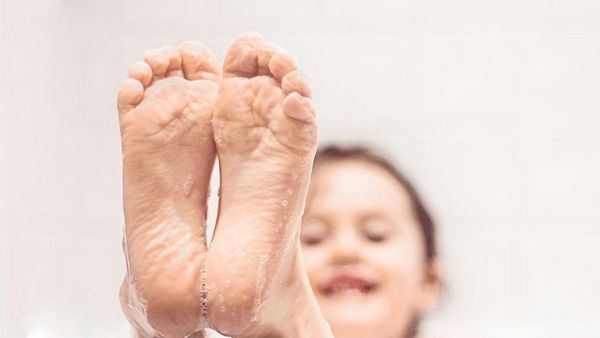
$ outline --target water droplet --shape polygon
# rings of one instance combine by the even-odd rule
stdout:
[[[188,174],[185,179],[184,182],[183,186],[184,190],[184,193],[186,197],[190,195],[191,194],[194,183],[194,180],[192,174]]]
[[[259,266],[257,270],[257,278],[255,298],[255,307],[257,308],[259,307],[262,300],[262,296],[263,290],[265,285],[266,263],[268,260],[268,255],[261,255],[260,262]]]
[[[222,313],[226,313],[226,308],[223,304],[223,306],[221,306],[221,311]]]
[[[283,200],[281,204],[283,205],[281,206],[287,207],[288,205],[288,201],[287,200]]]
[[[267,263],[266,262],[268,259],[268,255],[262,255],[260,260],[261,264]]]
[[[287,193],[291,195],[293,193],[293,189],[291,188],[290,187],[287,191]]]
[[[231,282],[228,278],[224,283],[224,285],[227,289],[228,288],[231,286]]]
[[[221,294],[219,294],[218,297],[219,302],[223,303],[224,301],[224,296]]]
[[[206,268],[207,260],[204,260],[201,270],[201,284],[200,288],[201,294],[201,319],[203,323],[208,323],[208,291],[206,286],[207,276],[207,272]]]

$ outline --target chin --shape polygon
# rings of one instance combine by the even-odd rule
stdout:
[[[337,306],[331,305],[323,308],[323,312],[327,320],[330,324],[336,338],[382,338],[382,326],[389,325],[389,320],[382,309],[356,306],[351,306],[340,304]]]
[[[337,323],[335,322],[330,324],[335,338],[381,338],[380,332],[376,326],[377,325],[364,323],[364,324],[355,323],[339,322]]]
[[[398,338],[403,337],[404,333],[408,330],[412,318],[407,318],[408,309],[404,309],[400,306],[393,306],[384,299],[373,299],[369,302],[361,303],[338,302],[326,302],[320,303],[323,313],[330,325],[336,338]]]
[[[402,332],[407,331],[394,327],[389,327],[389,325],[394,323],[383,323],[379,322],[375,323],[355,323],[340,322],[336,323],[330,323],[335,338],[402,338],[403,336]]]
[[[376,292],[362,293],[355,291],[353,292],[341,292],[337,294],[329,295],[323,293],[319,294],[317,300],[325,316],[332,320],[339,322],[345,322],[349,325],[355,324],[374,323],[380,323],[395,317],[392,313],[393,307],[386,292]]]

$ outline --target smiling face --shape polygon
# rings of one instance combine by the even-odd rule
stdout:
[[[425,242],[417,220],[414,215],[411,197],[401,184],[382,167],[362,160],[347,159],[326,162],[315,167],[301,229],[301,239],[304,261],[311,284],[324,315],[338,338],[371,337],[401,338],[408,330],[416,315],[424,313],[435,301],[438,289],[438,281],[434,263],[426,258]]]

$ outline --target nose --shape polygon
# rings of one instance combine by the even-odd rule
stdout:
[[[331,259],[331,264],[342,265],[348,265],[357,263],[361,259],[360,250],[360,244],[357,235],[352,231],[350,227],[338,227],[339,231],[335,233],[334,240],[332,244]]]

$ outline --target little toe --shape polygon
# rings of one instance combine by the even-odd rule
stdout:
[[[170,63],[169,55],[165,51],[161,49],[151,49],[147,51],[144,57],[144,61],[149,64],[152,69],[153,75],[153,81],[159,80],[165,77],[168,68]]]
[[[311,100],[308,98],[301,95],[297,92],[293,92],[284,99],[282,104],[284,114],[291,118],[307,122],[311,122],[315,116],[315,110]]]
[[[168,67],[166,71],[166,77],[173,76],[179,76],[183,77],[182,63],[182,59],[181,54],[177,48],[171,45],[167,45],[160,48],[167,55],[169,59],[169,63]]]
[[[128,71],[128,77],[139,81],[144,87],[144,88],[150,85],[152,78],[152,70],[149,64],[143,61],[139,61],[132,64]]]
[[[216,57],[208,47],[203,44],[196,42],[185,42],[178,45],[177,48],[179,51],[182,58],[182,65],[183,73],[185,78],[192,81],[199,80],[209,80],[215,82],[220,82],[221,74]]]
[[[282,79],[281,86],[284,94],[288,95],[293,92],[297,92],[303,96],[310,98],[312,97],[312,93],[311,89],[303,75],[299,71],[295,70],[286,74]]]
[[[122,81],[119,91],[117,101],[117,107],[120,114],[125,114],[138,105],[142,99],[144,94],[144,88],[141,82],[135,79],[131,78],[127,78]]]

